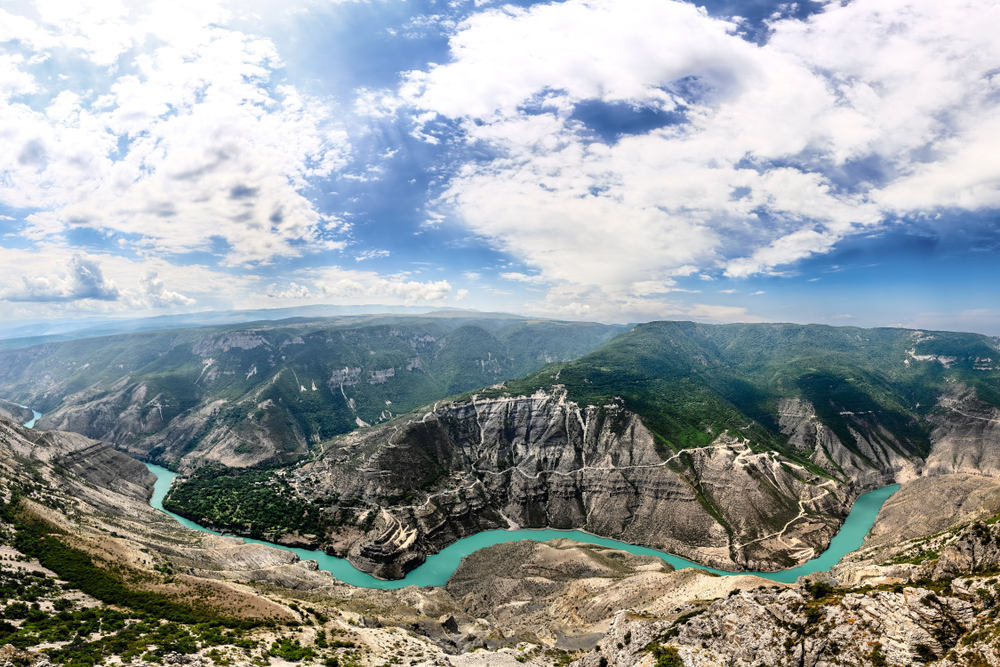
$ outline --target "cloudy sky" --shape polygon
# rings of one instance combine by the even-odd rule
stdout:
[[[703,6],[667,0],[567,0],[560,2],[446,0],[5,0],[0,6],[0,307],[4,321],[91,316],[143,316],[210,309],[265,308],[328,303],[473,308],[572,319],[630,322],[669,318],[717,322],[784,321],[971,330],[1000,335],[1000,39],[1000,6],[990,0],[865,0],[791,4],[756,0],[716,0]]]

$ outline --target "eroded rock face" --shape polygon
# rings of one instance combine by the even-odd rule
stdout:
[[[807,401],[800,398],[789,397],[778,400],[779,427],[782,433],[788,437],[788,445],[808,457],[815,464],[837,476],[845,477],[867,488],[877,488],[892,483],[912,478],[919,473],[920,460],[901,454],[911,448],[902,446],[893,434],[879,425],[877,419],[871,415],[846,415],[858,428],[850,430],[856,440],[853,448],[846,447],[833,431],[820,421],[813,406]],[[867,436],[863,433],[877,433],[878,437]]]
[[[617,404],[581,408],[557,390],[526,396],[441,404],[427,412],[337,440],[319,457],[297,469],[302,485],[316,498],[335,495],[385,507],[375,528],[345,550],[353,565],[380,576],[395,578],[423,560],[423,556],[474,532],[507,526],[577,528],[674,553],[723,569],[777,570],[802,562],[824,550],[858,495],[891,482],[916,465],[883,441],[859,441],[860,454],[843,446],[834,434],[820,424],[806,402],[787,402],[782,424],[801,453],[814,461],[811,469],[772,451],[753,451],[746,442],[722,433],[709,446],[673,452],[660,446],[640,418]],[[393,504],[384,499],[408,496],[409,502]]]
[[[145,383],[125,376],[108,391],[91,388],[65,398],[58,409],[42,418],[38,426],[48,429],[74,432],[107,442],[137,458],[172,461],[182,470],[206,462],[217,462],[236,467],[288,462],[303,457],[308,451],[307,437],[281,407],[265,401],[259,407],[261,415],[258,419],[236,424],[218,423],[216,418],[229,402],[225,399],[212,400],[178,415],[174,399],[160,394],[152,394]]]
[[[16,403],[0,399],[0,418],[4,418],[16,423],[21,424],[25,423],[31,420],[33,416],[33,412],[27,408],[23,408]]]
[[[145,503],[150,499],[155,478],[144,465],[104,444],[74,433],[26,429],[6,421],[0,420],[0,444],[8,450],[12,467],[19,467],[17,460],[39,462],[55,466],[62,471],[62,476],[51,479],[58,488],[89,499],[94,504],[103,508],[121,497],[134,501]],[[81,482],[86,485],[110,491],[114,497],[105,497],[98,493],[91,493],[81,488]]]
[[[1000,410],[978,399],[974,390],[964,385],[957,385],[949,393],[942,396],[938,403],[940,411],[929,418],[936,425],[932,435],[933,449],[925,464],[927,475],[959,473],[1000,477]]]

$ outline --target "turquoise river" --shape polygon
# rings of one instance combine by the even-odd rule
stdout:
[[[637,546],[575,530],[497,530],[482,532],[463,539],[443,549],[437,554],[428,556],[425,563],[407,574],[404,579],[392,581],[380,580],[356,569],[345,559],[330,556],[321,551],[282,547],[297,554],[302,560],[316,560],[321,569],[331,572],[335,578],[352,585],[368,588],[395,589],[413,585],[420,586],[443,586],[459,564],[462,558],[482,548],[501,543],[527,539],[537,541],[566,538],[627,551],[631,553],[658,557],[677,568],[695,567],[721,575],[753,574],[779,582],[794,582],[799,577],[818,571],[828,570],[844,556],[860,547],[884,502],[898,489],[900,485],[893,485],[864,494],[858,498],[840,531],[832,540],[828,549],[819,556],[795,568],[774,573],[748,572],[737,573],[708,568],[682,558],[649,548]],[[164,509],[162,503],[176,474],[160,466],[146,464],[148,469],[157,477],[151,504],[155,508],[167,513],[186,527],[205,532],[219,534]],[[243,537],[247,543],[272,544]]]

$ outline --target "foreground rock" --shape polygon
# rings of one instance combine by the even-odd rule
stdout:
[[[972,631],[992,634],[998,627],[986,607],[962,596],[951,595],[919,587],[902,587],[897,591],[878,591],[835,595],[815,600],[806,591],[770,589],[738,592],[710,604],[704,611],[673,619],[650,619],[629,611],[619,612],[596,653],[580,661],[581,667],[600,663],[615,667],[629,667],[656,663],[652,656],[659,650],[673,650],[687,665],[745,667],[768,665],[913,665],[948,658],[940,664],[963,664],[971,657],[982,661],[974,664],[994,665],[998,654],[992,645],[958,641]]]

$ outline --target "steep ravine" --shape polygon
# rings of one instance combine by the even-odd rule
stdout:
[[[329,539],[328,552],[348,558],[354,566],[382,578],[399,578],[431,554],[471,533],[508,526],[574,528],[670,552],[719,569],[773,571],[795,566],[825,550],[858,495],[913,475],[917,465],[880,441],[862,443],[883,466],[876,470],[840,444],[801,401],[787,403],[782,425],[809,466],[768,450],[757,451],[742,439],[721,432],[709,446],[673,452],[660,447],[641,419],[618,405],[580,408],[557,389],[550,393],[439,404],[431,410],[340,438],[286,476],[298,494],[320,504],[341,504],[380,508],[369,532],[345,528],[312,538],[317,544]],[[809,443],[800,434],[808,429],[818,437]],[[409,496],[409,501],[386,501]]]

